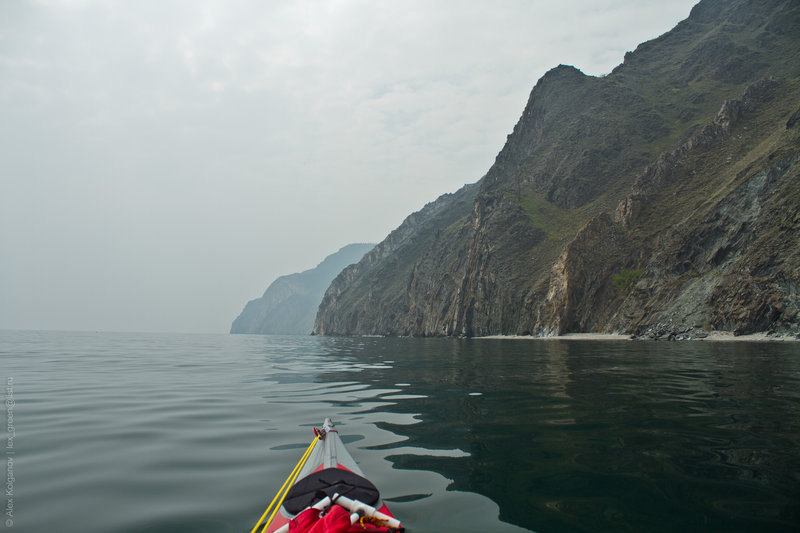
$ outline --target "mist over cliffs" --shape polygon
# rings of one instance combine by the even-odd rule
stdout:
[[[311,332],[318,306],[326,289],[338,273],[348,265],[358,262],[375,244],[351,244],[328,256],[316,267],[303,272],[279,277],[267,288],[262,297],[248,302],[242,312],[232,323],[230,333],[272,334],[291,334],[306,335]]]
[[[410,216],[380,244],[334,279],[321,301],[314,325],[314,334],[350,335],[355,334],[435,336],[551,335],[574,331],[622,332],[655,338],[701,337],[710,330],[800,332],[800,63],[800,4],[793,1],[703,0],[672,30],[626,54],[624,62],[604,77],[591,77],[570,66],[558,65],[538,81],[514,129],[489,171],[478,182],[436,200]]]

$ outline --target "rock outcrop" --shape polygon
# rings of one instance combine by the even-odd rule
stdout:
[[[331,285],[320,306],[313,330],[319,334],[441,335],[551,335],[572,331],[623,332],[654,338],[700,337],[713,328],[742,333],[757,330],[800,332],[798,312],[800,180],[798,174],[800,115],[800,4],[786,0],[702,0],[676,28],[626,54],[624,62],[605,77],[590,77],[571,66],[557,66],[536,83],[521,117],[489,171],[479,182],[438,200],[412,216],[360,263],[344,271]]]
[[[326,289],[334,278],[346,266],[358,262],[375,244],[350,244],[324,259],[317,267],[303,272],[279,277],[267,288],[262,297],[248,302],[242,312],[233,322],[230,333],[307,335],[311,332],[318,307]]]

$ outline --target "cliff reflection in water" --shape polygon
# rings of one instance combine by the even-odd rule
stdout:
[[[323,374],[322,381],[357,380],[372,387],[393,390],[375,410],[417,418],[417,424],[382,423],[381,427],[409,439],[386,447],[431,450],[463,450],[466,454],[442,453],[389,455],[396,468],[437,472],[452,481],[450,489],[480,493],[498,503],[502,520],[537,531],[609,531],[628,530],[673,531],[684,528],[708,531],[794,530],[800,519],[800,480],[793,474],[800,466],[800,363],[796,344],[686,343],[421,339],[365,339],[361,348],[352,352],[361,364],[361,373]]]

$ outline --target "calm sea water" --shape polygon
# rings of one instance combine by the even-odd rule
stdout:
[[[13,509],[0,523],[0,530],[14,532],[248,532],[313,437],[311,427],[332,416],[356,460],[412,533],[438,532],[591,531],[795,531],[800,530],[800,344],[691,343],[341,338],[262,336],[24,332],[0,331],[0,372],[6,400],[4,415],[16,431],[12,441],[3,439],[4,493],[0,507]]]

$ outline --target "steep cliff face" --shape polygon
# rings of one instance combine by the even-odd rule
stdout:
[[[357,262],[375,245],[371,244],[350,244],[327,257],[314,269],[277,278],[266,290],[262,297],[248,302],[242,312],[232,323],[230,333],[273,334],[309,334],[312,330],[317,309],[326,289],[334,278],[346,266]]]
[[[620,202],[613,219],[608,214],[591,221],[571,241],[553,271],[548,299],[543,307],[543,322],[557,331],[586,330],[627,332],[654,338],[686,338],[705,335],[710,328],[740,333],[773,330],[785,333],[800,331],[798,297],[800,266],[800,133],[790,119],[800,98],[800,85],[797,80],[761,80],[747,89],[741,99],[725,101],[716,119],[688,142],[651,164],[636,181],[629,195]]]
[[[419,212],[413,238],[403,226],[396,231],[406,236],[401,247],[393,233],[380,247],[385,250],[336,279],[323,300],[316,318],[316,334],[453,335],[524,334],[546,335],[571,331],[645,331],[671,326],[670,332],[696,325],[741,331],[791,322],[798,274],[793,268],[794,244],[781,246],[781,240],[792,240],[792,214],[800,209],[793,187],[795,125],[800,48],[800,4],[790,1],[704,0],[673,30],[625,55],[625,62],[604,78],[589,77],[564,64],[548,72],[534,87],[522,115],[488,173],[477,184],[441,202],[435,217]],[[756,243],[771,250],[775,257],[769,264],[757,263]],[[749,284],[734,272],[758,272]],[[745,307],[734,304],[742,299],[761,302]]]
[[[364,256],[361,261],[343,270],[333,281],[322,299],[314,326],[313,334],[368,334],[403,335],[446,334],[444,330],[437,330],[444,303],[450,302],[456,295],[462,266],[458,254],[463,253],[461,244],[467,236],[465,221],[469,218],[477,189],[477,185],[467,185],[456,193],[444,195],[410,216],[382,242]],[[421,279],[419,273],[425,271],[444,272],[434,280],[428,276]]]

